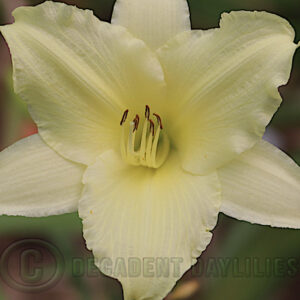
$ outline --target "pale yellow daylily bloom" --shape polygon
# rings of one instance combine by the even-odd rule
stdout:
[[[78,211],[83,221],[83,229],[87,247],[93,251],[96,264],[106,274],[116,278],[123,284],[124,296],[126,300],[162,299],[207,246],[220,211],[242,220],[274,226],[300,228],[300,168],[282,152],[261,139],[265,128],[281,102],[278,87],[287,83],[291,69],[293,56],[297,46],[294,42],[294,32],[288,22],[277,16],[264,12],[234,12],[222,15],[220,28],[205,31],[191,30],[188,6],[186,0],[117,0],[111,24],[99,21],[90,11],[59,3],[46,2],[39,6],[18,8],[14,13],[15,23],[0,28],[9,46],[13,62],[15,91],[26,101],[30,112],[39,129],[39,133],[15,144],[0,154],[0,213],[10,215],[41,216]]]

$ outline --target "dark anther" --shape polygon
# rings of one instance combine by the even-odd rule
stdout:
[[[150,124],[150,132],[152,132],[152,136],[154,136],[154,128],[155,126],[152,120],[149,120]]]
[[[139,123],[140,118],[139,117],[137,114],[134,120],[133,119],[134,124],[134,128],[133,131],[134,132],[138,129]]]
[[[125,111],[123,115],[120,123],[121,127],[126,120],[128,115],[129,110],[128,109],[126,110]]]
[[[160,129],[163,129],[162,120],[161,122],[161,117],[157,114],[153,113],[153,114],[157,119],[157,121],[160,127]]]
[[[146,105],[145,113],[145,117],[148,121],[149,120],[150,114],[150,109],[148,105]]]

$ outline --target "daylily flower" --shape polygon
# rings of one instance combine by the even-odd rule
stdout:
[[[188,6],[186,0],[117,0],[111,24],[99,21],[90,11],[59,3],[46,2],[36,7],[24,7],[14,10],[15,24],[0,27],[12,54],[15,90],[28,104],[28,108],[39,129],[39,133],[16,143],[0,154],[1,188],[0,212],[7,215],[42,216],[78,211],[83,221],[83,229],[87,247],[92,250],[98,267],[107,274],[119,279],[123,286],[125,299],[163,299],[183,273],[192,266],[210,241],[220,211],[239,219],[266,225],[295,228],[300,228],[300,168],[285,154],[262,139],[266,127],[281,102],[278,87],[287,83],[291,69],[293,56],[297,46],[294,42],[294,32],[288,22],[277,16],[264,12],[234,12],[222,15],[220,28],[209,30],[191,30]],[[161,276],[152,269],[132,277],[128,272],[110,273],[101,258],[110,258],[113,263],[122,257],[128,269],[130,258],[139,259],[151,268],[151,259],[177,259],[168,275]]]

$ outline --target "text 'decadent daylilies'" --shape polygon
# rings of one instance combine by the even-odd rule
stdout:
[[[125,299],[131,300],[162,299],[207,246],[220,211],[237,218],[255,223],[294,228],[300,228],[300,169],[288,156],[262,139],[265,128],[282,101],[277,87],[287,83],[291,69],[293,56],[297,46],[294,42],[294,31],[286,20],[265,12],[234,12],[222,15],[219,28],[204,31],[191,30],[188,6],[186,0],[117,0],[111,24],[99,21],[90,11],[59,3],[47,2],[35,7],[22,7],[14,11],[15,23],[0,28],[8,44],[12,55],[15,91],[26,101],[30,112],[39,129],[39,133],[20,141],[3,151],[0,156],[0,213],[9,215],[42,216],[78,211],[82,221],[87,247],[92,250],[98,267],[108,275],[118,278],[123,286]],[[168,258],[180,258],[180,271],[170,269],[169,276],[163,276],[153,273],[134,276],[112,273],[101,264],[101,258],[110,258],[112,262],[122,257],[127,265],[130,258]]]

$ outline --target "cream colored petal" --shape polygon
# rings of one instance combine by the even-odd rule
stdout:
[[[211,240],[211,231],[215,226],[220,205],[220,188],[216,174],[205,176],[194,176],[181,170],[176,154],[172,155],[161,168],[156,170],[143,167],[132,167],[123,163],[117,155],[111,152],[105,152],[94,165],[89,167],[84,176],[85,189],[79,204],[79,213],[83,221],[83,229],[88,248],[92,250],[96,259],[96,264],[103,272],[120,280],[123,286],[126,300],[153,299],[162,299],[169,292],[176,282],[188,268],[195,263],[197,258]],[[142,268],[140,272],[132,270],[131,258]],[[164,267],[160,273],[161,262],[164,258],[165,268],[169,268],[168,275]]]
[[[47,143],[66,158],[86,164],[93,162],[97,156],[105,150],[119,145],[120,121],[123,113],[126,108],[138,107],[142,101],[159,100],[164,83],[162,70],[160,64],[143,42],[132,37],[125,28],[99,21],[90,10],[80,10],[74,6],[70,6],[60,3],[47,2],[35,7],[22,7],[14,11],[15,23],[0,28],[7,41],[11,51],[14,69],[14,82],[15,90],[29,105],[29,109],[33,118],[38,125],[40,134]]]
[[[32,217],[39,217],[73,212],[77,210],[78,206],[78,202],[82,189],[82,185],[81,181],[84,170],[82,166],[66,160],[55,152],[46,144],[42,140],[38,134],[20,140],[0,153],[0,214],[13,215],[18,215]]]
[[[184,168],[192,172],[203,174],[225,164],[236,156],[254,145],[262,136],[267,125],[281,102],[281,98],[277,88],[287,83],[290,74],[293,55],[297,47],[293,42],[294,36],[294,31],[287,21],[277,16],[263,12],[233,12],[229,14],[223,14],[219,29],[183,33],[177,37],[166,46],[158,51],[159,56],[164,68],[169,91],[168,107],[172,107],[173,119],[177,120],[173,130],[174,141],[182,154]]]
[[[222,186],[222,194],[223,198],[222,211],[227,214],[238,219],[260,224],[281,227],[296,228],[300,228],[300,169],[295,162],[284,153],[274,146],[262,140],[251,149],[242,154],[235,160],[219,170],[219,175]]]
[[[112,19],[112,23],[121,25],[127,28],[134,35],[138,38],[146,42],[149,47],[153,49],[156,49],[161,46],[177,34],[191,29],[189,8],[186,0],[117,0],[114,9]]]

